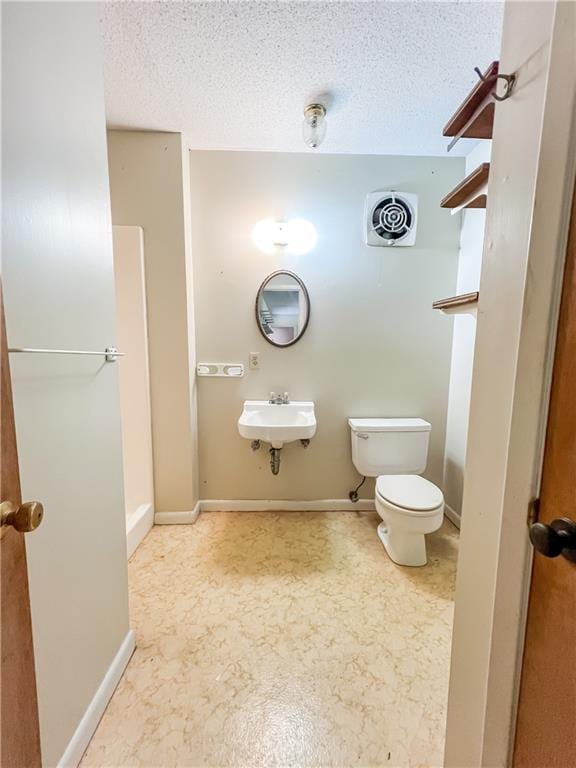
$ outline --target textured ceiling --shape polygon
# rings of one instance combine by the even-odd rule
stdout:
[[[374,2],[263,1],[212,2],[109,2],[102,7],[108,123],[113,127],[178,131],[184,133],[191,148],[307,151],[301,137],[302,107],[322,94],[328,109],[328,135],[320,151],[340,153],[385,154],[445,154],[447,141],[440,136],[444,123],[475,81],[474,66],[485,67],[498,56],[503,8],[501,2],[393,2],[389,0]],[[466,154],[468,142],[461,142],[456,152]]]

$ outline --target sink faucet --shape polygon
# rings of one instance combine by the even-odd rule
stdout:
[[[289,404],[289,393],[285,391],[282,395],[271,392],[269,400],[269,404],[274,404],[278,405],[283,404]]]

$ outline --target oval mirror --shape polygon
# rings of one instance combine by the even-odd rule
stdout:
[[[284,347],[294,344],[303,334],[308,324],[310,312],[310,302],[307,290],[301,279],[292,272],[281,270],[269,275],[263,282],[259,289],[256,300],[256,317],[258,326],[262,334],[267,341],[275,346]]]

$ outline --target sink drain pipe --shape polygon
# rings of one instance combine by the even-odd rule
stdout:
[[[281,448],[276,448],[272,447],[269,449],[270,459],[270,467],[273,475],[278,475],[280,470],[280,456]],[[259,439],[251,440],[251,447],[253,451],[258,451],[261,446],[261,442]],[[303,447],[306,448],[310,445],[310,439],[301,439],[300,441]],[[358,499],[356,491],[351,491],[349,496],[353,501],[357,501]],[[366,478],[365,477],[358,488],[360,488]],[[356,498],[351,498],[356,492]]]
[[[280,468],[280,453],[281,449],[271,447],[269,451],[270,455],[270,467],[273,475],[278,475]]]

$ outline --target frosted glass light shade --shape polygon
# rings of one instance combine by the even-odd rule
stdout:
[[[303,138],[306,145],[311,148],[317,148],[323,141],[326,135],[327,126],[326,115],[326,110],[324,106],[320,104],[313,104],[305,107],[304,111]]]

